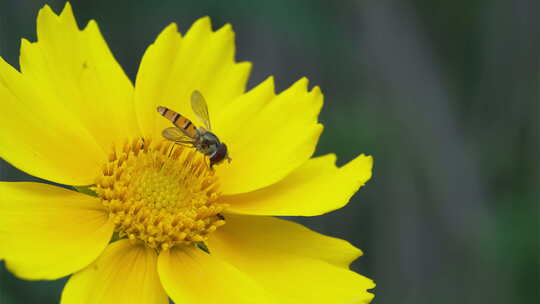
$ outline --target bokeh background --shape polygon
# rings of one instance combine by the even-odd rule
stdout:
[[[320,217],[295,219],[318,231],[348,240],[364,250],[365,255],[353,264],[353,269],[374,279],[377,283],[375,303],[540,303],[539,220],[539,142],[539,70],[540,6],[538,1],[497,1],[475,0],[434,1],[427,0],[349,1],[177,1],[120,1],[73,1],[74,11],[82,25],[92,18],[97,20],[113,52],[129,76],[134,79],[139,61],[145,49],[168,23],[175,21],[183,32],[198,17],[210,15],[215,28],[231,22],[236,32],[237,60],[254,62],[250,88],[270,75],[275,75],[279,92],[304,75],[312,85],[320,85],[325,95],[325,104],[320,119],[326,127],[316,154],[336,152],[341,165],[362,152],[375,157],[374,177],[345,208]],[[17,67],[20,37],[35,39],[35,16],[45,1],[0,0],[0,55]],[[29,282],[16,279],[0,263],[0,303],[57,303],[64,281],[46,282]],[[2,161],[0,168],[0,180],[35,180]],[[65,1],[46,1],[59,13]],[[10,109],[1,109],[8,116]]]

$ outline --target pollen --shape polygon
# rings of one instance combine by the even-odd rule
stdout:
[[[215,202],[219,196],[219,184],[213,170],[208,167],[206,157],[193,149],[173,144],[162,139],[154,143],[149,139],[140,138],[127,142],[120,148],[113,148],[107,163],[103,166],[102,173],[97,179],[94,190],[98,195],[115,223],[115,230],[120,238],[127,238],[134,241],[143,241],[147,246],[160,250],[166,250],[177,245],[196,245],[205,242],[210,234],[226,222],[220,213],[228,206]]]

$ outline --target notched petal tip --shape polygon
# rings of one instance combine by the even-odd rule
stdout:
[[[304,76],[299,79],[287,88],[280,94],[304,94],[310,97],[322,107],[324,95],[321,89],[318,85],[314,85],[310,90],[310,82],[308,78]],[[320,112],[320,107],[319,110]]]
[[[62,10],[61,14],[59,15],[63,15],[65,14],[69,15],[69,14],[73,15],[73,12],[71,3],[68,1],[66,1],[63,9]]]
[[[203,16],[195,21],[186,33],[186,36],[190,34],[191,33],[192,34],[200,32],[213,32],[212,29],[212,25],[211,20],[209,16]]]
[[[178,25],[174,22],[172,22],[164,28],[160,34],[161,35],[163,35],[175,33],[180,34],[178,30]],[[158,37],[159,39],[159,36]]]
[[[215,31],[216,33],[221,32],[223,32],[232,35],[234,39],[234,33],[235,35],[232,25],[229,23],[227,23],[222,26],[222,27]]]
[[[259,86],[263,86],[267,85],[271,87],[272,91],[274,94],[275,96],[275,76],[271,75],[264,80],[264,81],[259,84]]]
[[[45,4],[38,12],[38,20],[47,16],[48,17],[57,17],[59,16],[55,14],[51,7],[47,4]]]
[[[95,19],[90,19],[86,25],[83,29],[83,31],[93,31],[98,30],[96,31],[100,32],[98,23],[97,22]]]
[[[322,95],[322,93],[321,89],[318,85],[314,85],[310,90],[310,83],[309,79],[305,76],[303,76],[291,85],[288,89],[304,91],[314,96],[318,95]]]
[[[174,21],[168,25],[159,33],[154,41],[149,45],[147,51],[146,49],[145,54],[150,53],[157,48],[162,47],[165,45],[177,45],[182,38],[182,34],[178,31],[178,26]],[[137,78],[139,75],[137,73]]]
[[[250,97],[252,95],[256,96],[251,104],[261,99],[265,99],[265,102],[261,102],[263,105],[267,103],[267,101],[275,97],[276,96],[275,81],[275,76],[270,76],[240,97],[240,99]],[[261,96],[257,94],[263,94]],[[246,103],[248,102],[243,102]]]
[[[308,91],[309,80],[306,76],[302,77],[294,83],[288,88],[291,90],[295,90]]]
[[[27,47],[33,44],[34,44],[34,43],[30,41],[26,38],[21,38],[20,41],[20,51],[21,55],[23,52],[23,48]]]
[[[362,179],[362,183],[361,186],[363,186],[367,181],[371,179],[373,173],[372,173],[374,162],[373,157],[370,155],[361,154],[347,164],[341,167],[342,169],[346,166],[350,166],[361,170],[362,174],[360,178]]]
[[[315,95],[323,95],[322,91],[320,87],[316,85],[317,86],[314,86],[310,92]]]
[[[62,21],[71,23],[76,24],[76,20],[74,15],[72,7],[69,1],[67,2],[66,2],[64,7],[62,11],[59,16],[59,19]]]
[[[77,23],[70,2],[66,2],[60,14],[56,14],[52,8],[47,4],[46,4],[40,9],[38,13],[37,19],[38,29],[40,24],[44,24],[53,20],[57,22],[70,24],[76,26]]]
[[[233,57],[234,66],[232,68],[232,73],[241,73],[247,75],[248,75],[251,73],[252,67],[252,63],[248,61],[237,62]]]

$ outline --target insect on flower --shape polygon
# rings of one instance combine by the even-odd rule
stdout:
[[[172,110],[162,106],[157,106],[157,111],[163,116],[171,121],[176,126],[167,128],[162,131],[162,135],[167,139],[177,144],[190,146],[194,147],[209,158],[210,164],[210,168],[226,159],[230,162],[232,159],[229,157],[225,143],[220,142],[219,138],[210,131],[211,127],[206,100],[199,91],[195,90],[191,96],[191,102],[192,108],[197,117],[204,123],[205,127],[196,127],[190,120],[178,113]]]
[[[246,91],[252,64],[235,60],[234,30],[228,24],[214,31],[209,17],[200,18],[182,34],[174,23],[166,27],[144,53],[133,84],[112,54],[95,21],[80,29],[68,1],[60,15],[46,5],[37,16],[37,41],[21,40],[20,71],[0,58],[0,108],[11,110],[0,112],[0,157],[22,171],[54,183],[73,186],[73,190],[41,182],[0,182],[0,265],[20,278],[31,280],[54,280],[70,275],[61,295],[60,304],[128,303],[133,304],[204,303],[266,304],[285,303],[369,303],[374,296],[369,290],[376,286],[371,279],[350,270],[350,264],[363,253],[349,242],[320,234],[301,225],[275,216],[316,216],[342,207],[372,176],[373,158],[362,153],[339,168],[334,154],[312,157],[323,127],[318,118],[325,97],[318,86],[310,87],[307,78],[301,78],[284,91],[276,92],[273,76]],[[225,166],[210,167],[228,158],[228,150],[236,160]],[[212,129],[207,110],[212,110]],[[157,105],[167,105],[181,114]]]

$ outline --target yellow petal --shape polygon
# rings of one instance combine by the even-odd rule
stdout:
[[[91,184],[99,171],[113,142],[138,133],[132,102],[133,89],[130,82],[114,59],[100,33],[95,22],[91,21],[84,31],[79,30],[68,2],[61,16],[56,16],[47,5],[40,11],[37,22],[38,42],[33,43],[23,40],[21,46],[20,64],[22,73],[18,72],[0,59],[0,106],[6,111],[0,120],[0,156],[23,171],[45,179],[64,184],[84,185]]]
[[[158,270],[161,281],[168,294],[175,303],[199,303],[210,304],[233,303],[237,304],[266,303],[280,303],[270,300],[268,293],[259,285],[250,278],[232,266],[197,248],[175,248],[161,253],[158,259]]]
[[[22,73],[34,81],[39,90],[51,97],[50,103],[56,103],[60,106],[64,107],[81,121],[102,147],[108,151],[113,143],[138,134],[133,104],[133,86],[113,56],[103,38],[95,21],[91,20],[83,30],[79,30],[70,5],[68,2],[59,17],[47,6],[40,10],[37,20],[37,31],[38,41],[34,43],[23,42],[21,50],[21,58],[20,63]]]
[[[249,241],[252,246],[261,248],[265,247],[265,250],[276,254],[286,252],[292,255],[302,256],[306,258],[319,259],[343,268],[347,269],[352,262],[362,255],[362,251],[344,240],[324,235],[311,230],[300,224],[291,221],[265,216],[253,216],[226,214],[226,225],[221,227],[216,231],[218,242],[232,242],[238,239],[244,239]]]
[[[101,164],[105,161],[105,154],[81,124],[64,109],[55,107],[54,103],[47,107],[47,100],[36,91],[31,82],[26,80],[16,71],[0,58],[0,107],[7,110],[0,117],[0,156],[19,169],[37,177],[63,184],[80,185],[91,184],[99,172]]]
[[[374,287],[373,282],[367,278],[348,270],[348,264],[360,255],[360,251],[344,241],[320,235],[301,226],[287,221],[268,217],[233,215],[227,215],[227,224],[222,227],[212,234],[208,246],[212,256],[223,259],[236,268],[273,293],[279,303],[337,303],[369,303],[374,296],[366,291]]]
[[[69,304],[74,303],[78,304],[95,303],[105,304],[109,303],[114,304],[128,303],[133,304],[168,304],[168,299],[160,283],[157,271],[157,254],[151,249],[139,244],[133,244],[128,240],[122,240],[110,244],[96,261],[81,271],[73,275],[68,281],[63,291],[61,299],[61,304]]]
[[[274,92],[273,79],[271,78],[248,93],[226,106],[216,121],[216,132],[228,146],[230,155],[233,159],[232,163],[218,166],[217,171],[220,177],[223,193],[228,194],[245,193],[268,186],[280,180],[309,159],[313,153],[322,130],[322,125],[317,123],[317,117],[322,106],[323,96],[318,86],[308,92],[308,79],[302,78],[285,91],[276,96]]]
[[[57,279],[79,270],[91,263],[103,250],[112,236],[114,225],[97,198],[54,186],[39,183],[23,182],[0,182],[0,189],[0,253],[4,256],[8,269],[21,278],[30,279]]]
[[[371,178],[373,161],[371,156],[361,155],[339,169],[335,165],[335,155],[328,155],[311,159],[284,179],[274,185],[249,193],[221,197],[221,201],[231,204],[227,211],[242,214],[288,216],[311,216],[318,215],[338,209],[344,206],[359,188]]]
[[[178,32],[176,25],[172,24],[166,28],[144,54],[136,79],[135,92],[136,111],[143,134],[150,136],[159,136],[163,129],[170,126],[170,122],[158,115],[155,108],[159,105],[169,107],[194,121],[199,127],[202,123],[196,120],[191,108],[190,97],[194,90],[200,90],[207,101],[211,122],[223,105],[244,92],[251,65],[247,62],[241,63],[235,63],[234,33],[228,24],[214,32],[211,27],[210,19],[206,17],[197,20],[183,38]]]

